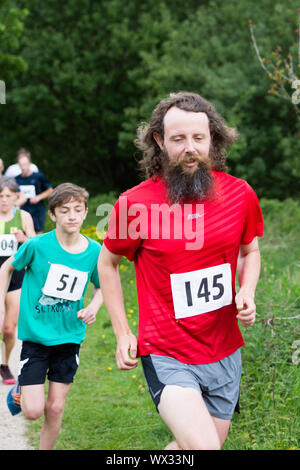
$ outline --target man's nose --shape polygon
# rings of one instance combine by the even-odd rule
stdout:
[[[191,153],[195,153],[195,147],[193,139],[189,138],[188,137],[185,141],[185,152],[190,154]]]

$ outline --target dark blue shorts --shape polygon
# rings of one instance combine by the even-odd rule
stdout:
[[[32,216],[34,224],[34,228],[36,232],[43,232],[44,230],[46,217],[46,213],[42,212],[44,213],[34,214]]]

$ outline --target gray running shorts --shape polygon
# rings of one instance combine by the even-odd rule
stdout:
[[[239,412],[239,394],[241,371],[241,357],[240,348],[236,352],[228,356],[217,362],[197,365],[183,363],[173,358],[152,354],[141,357],[144,374],[147,382],[149,392],[157,409],[159,404],[161,393],[166,385],[175,385],[194,388],[201,393],[208,409],[211,415],[222,419],[231,420],[234,411]]]

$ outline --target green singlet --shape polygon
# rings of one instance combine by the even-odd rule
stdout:
[[[1,221],[0,219],[0,235],[5,234],[10,234],[17,230],[23,230],[22,224],[21,211],[20,209],[16,209],[15,212],[14,217],[9,221]]]

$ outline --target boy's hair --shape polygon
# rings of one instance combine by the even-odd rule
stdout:
[[[75,199],[77,201],[83,202],[87,209],[89,194],[86,189],[78,186],[72,183],[62,183],[55,188],[50,195],[48,199],[48,205],[49,211],[53,214],[56,207],[63,205],[64,203],[68,203],[71,199]]]
[[[3,176],[3,177],[0,178],[0,193],[6,187],[13,192],[17,193],[19,191],[17,182],[16,181],[15,179],[16,178]]]

